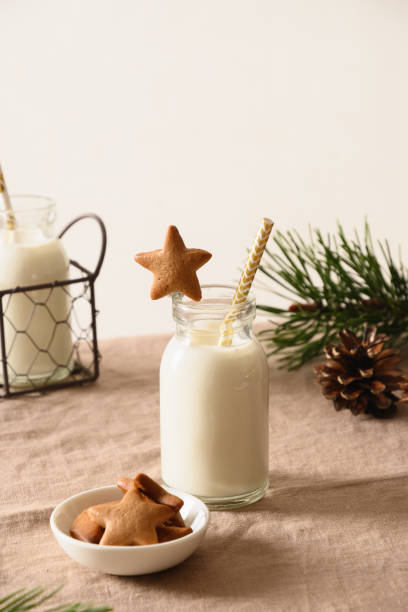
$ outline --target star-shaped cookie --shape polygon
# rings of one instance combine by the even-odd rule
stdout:
[[[133,479],[125,477],[118,478],[117,485],[121,491],[125,493],[133,487],[141,489],[142,493],[153,501],[157,503],[168,505],[174,509],[175,515],[163,524],[158,526],[156,530],[159,542],[165,542],[178,539],[192,533],[192,528],[186,526],[179,511],[183,504],[183,500],[165,490],[157,483],[145,474],[140,473]]]
[[[186,247],[176,227],[170,225],[167,231],[163,248],[148,252],[139,253],[134,257],[135,261],[152,272],[154,276],[153,284],[149,295],[153,301],[177,291],[181,292],[193,300],[200,301],[202,294],[196,271],[208,261],[212,255],[207,251],[200,249]]]
[[[160,485],[145,474],[139,473],[134,479],[126,477],[119,477],[116,484],[121,491],[125,493],[133,487],[138,488],[142,491],[142,493],[153,501],[160,504],[164,504],[174,509],[175,515],[167,521],[165,526],[173,526],[185,528],[185,524],[179,511],[183,505],[183,499],[171,494],[160,486]],[[169,535],[166,531],[165,536],[169,540]],[[158,528],[159,542],[160,540],[160,531]]]
[[[170,507],[147,500],[138,488],[133,486],[124,496],[119,503],[114,505],[107,503],[90,507],[87,511],[99,526],[106,528],[99,545],[147,545],[157,543],[158,539],[156,528],[174,516],[175,511]]]

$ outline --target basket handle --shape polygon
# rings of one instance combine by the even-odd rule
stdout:
[[[99,257],[96,267],[91,275],[95,280],[99,274],[101,267],[103,263],[106,251],[107,239],[107,235],[106,228],[101,218],[97,215],[93,213],[85,213],[75,218],[69,223],[63,229],[58,236],[58,238],[62,238],[67,231],[74,225],[80,221],[84,219],[94,219],[97,223],[101,231],[101,245]]]

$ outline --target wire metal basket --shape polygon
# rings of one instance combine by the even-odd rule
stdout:
[[[101,231],[101,246],[96,269],[92,272],[74,260],[70,260],[70,278],[66,280],[0,290],[0,352],[1,356],[0,371],[0,399],[29,393],[62,388],[94,381],[98,378],[100,355],[98,349],[96,319],[98,313],[95,303],[95,281],[98,276],[105,256],[107,239],[105,226],[101,218],[94,214],[84,214],[73,219],[61,232],[57,238],[62,238],[71,227],[83,219],[92,219],[96,221]],[[18,294],[20,300],[28,300],[25,308],[31,312],[23,325],[16,325],[10,314],[11,302]],[[53,349],[62,329],[73,341],[69,346],[70,354],[61,364]],[[46,323],[49,334],[46,346],[38,343],[32,334],[31,325],[36,316],[38,321],[39,314]],[[16,371],[13,365],[13,352],[17,351],[22,342],[29,350],[29,364],[24,372]],[[56,318],[52,305],[56,292],[64,292],[67,305],[66,316],[62,319]],[[33,371],[38,359],[45,359],[52,365],[50,371],[44,376],[34,376]]]

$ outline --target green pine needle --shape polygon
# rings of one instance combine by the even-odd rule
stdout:
[[[279,366],[294,370],[322,352],[326,344],[336,341],[339,329],[349,328],[360,333],[365,323],[376,325],[379,332],[389,335],[391,344],[404,345],[408,340],[408,271],[401,261],[395,263],[388,242],[378,242],[381,260],[377,257],[368,224],[366,221],[362,241],[356,231],[352,238],[347,238],[341,224],[337,224],[337,234],[324,236],[318,229],[311,231],[310,242],[306,242],[296,231],[276,232],[274,238],[277,251],[266,250],[259,270],[271,284],[271,293],[287,298],[289,302],[298,305],[295,311],[268,305],[259,305],[258,309],[276,316],[270,320],[271,326],[261,332],[260,337],[265,345],[268,355],[278,355]],[[302,305],[312,306],[308,311]]]
[[[39,586],[31,589],[22,588],[7,595],[0,600],[0,612],[22,612],[36,608],[54,596],[63,587],[61,586],[48,592],[42,587]],[[43,612],[108,612],[114,609],[107,606],[94,607],[91,603],[79,603],[62,604],[53,608],[48,608]]]

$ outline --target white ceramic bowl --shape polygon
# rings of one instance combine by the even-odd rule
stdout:
[[[202,541],[209,523],[209,510],[203,502],[194,496],[182,492],[171,490],[171,492],[183,499],[184,504],[181,510],[181,514],[187,526],[192,527],[193,533],[173,541],[145,546],[101,546],[97,544],[86,543],[72,538],[69,534],[69,529],[77,515],[90,506],[122,498],[120,490],[115,486],[107,486],[83,492],[66,499],[55,508],[50,518],[51,528],[58,542],[69,557],[81,564],[89,568],[116,575],[137,575],[155,572],[169,568],[183,561],[193,553]]]

